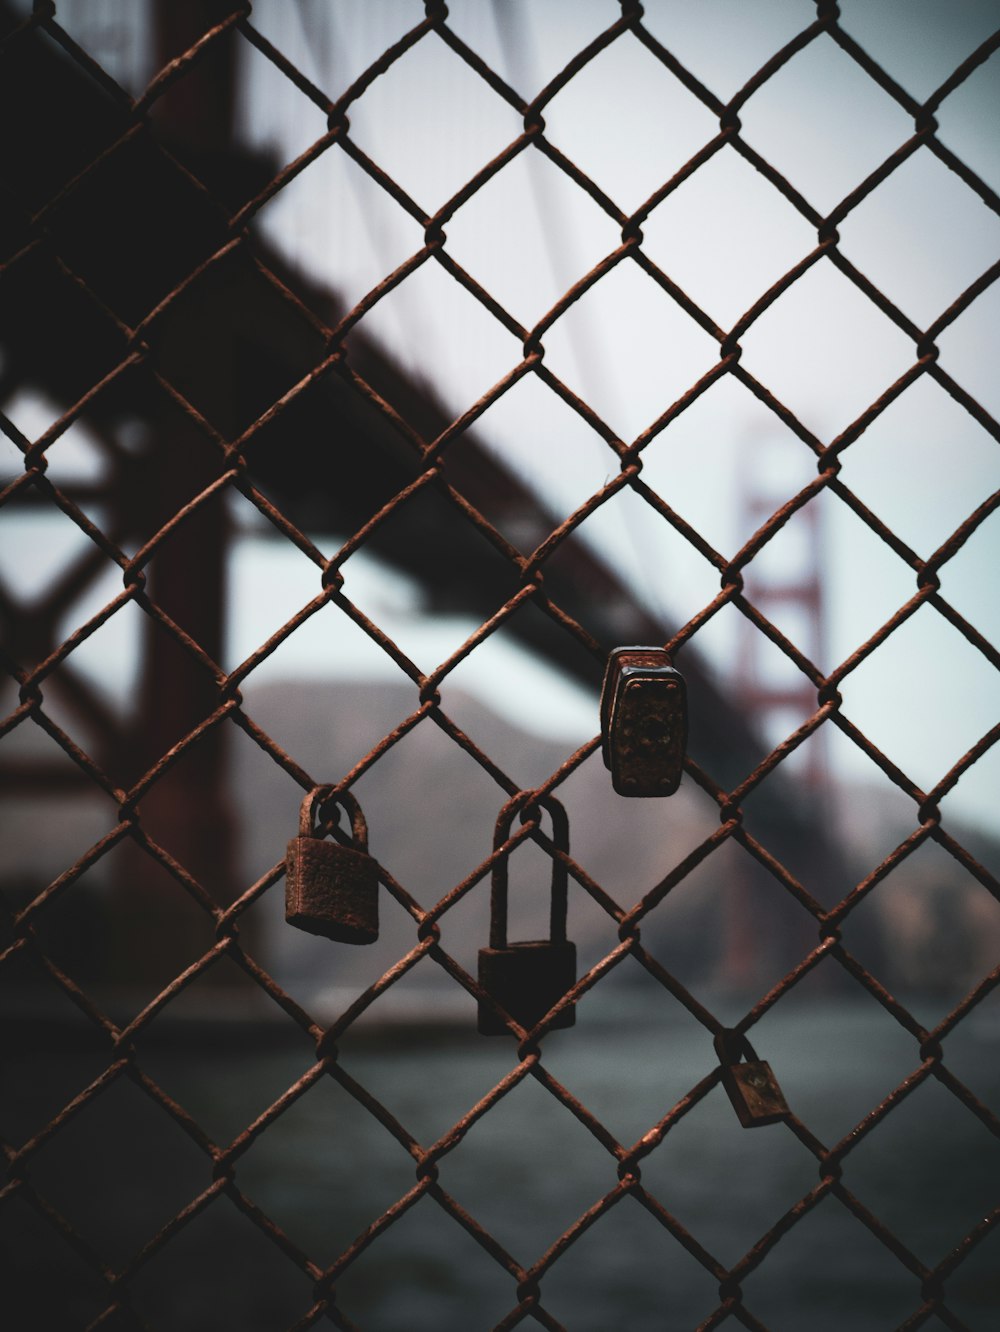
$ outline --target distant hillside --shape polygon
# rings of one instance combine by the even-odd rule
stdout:
[[[369,822],[371,852],[422,906],[431,906],[490,853],[495,819],[507,796],[497,783],[428,718],[376,762],[354,787]],[[719,822],[698,792],[685,788],[671,801],[624,801],[614,795],[599,755],[594,755],[558,790],[569,814],[571,851],[587,871],[628,908],[702,836]],[[416,692],[405,687],[340,683],[326,687],[292,684],[245,690],[245,709],[318,779],[338,780],[377,742],[417,707]],[[281,980],[293,973],[318,985],[350,985],[373,970],[377,955],[381,968],[416,942],[415,927],[404,912],[383,903],[383,937],[373,949],[352,949],[311,939],[283,925],[278,894],[274,894],[262,945]],[[295,826],[298,790],[275,766],[257,763],[238,768],[236,794],[243,821],[243,854],[248,878],[280,858]],[[446,713],[522,787],[540,782],[564,762],[572,750],[516,728],[467,695],[452,690],[445,698]],[[513,860],[511,938],[540,937],[545,929],[550,868],[544,854],[527,847]],[[442,923],[445,945],[472,968],[477,947],[487,942],[489,885],[483,881]],[[616,926],[579,886],[571,886],[571,932],[592,961],[617,943]],[[435,984],[442,978],[437,967],[424,965],[419,978]]]
[[[371,851],[403,890],[428,909],[486,859],[504,792],[488,773],[427,717],[377,761],[353,786],[368,819]],[[698,996],[728,988],[744,998],[760,995],[800,960],[817,940],[816,922],[740,847],[730,840],[687,874],[642,923],[642,944]],[[98,863],[43,912],[37,923],[44,948],[90,992],[127,984],[129,1013],[213,943],[211,923],[154,864],[122,847]],[[1000,953],[1000,903],[942,848],[928,842],[873,891],[844,922],[844,944],[888,987],[962,994],[991,969]],[[615,795],[598,753],[557,788],[570,817],[570,852],[587,873],[627,911],[719,827],[719,809],[688,777],[670,800],[625,800]],[[419,706],[414,687],[301,681],[255,685],[251,677],[243,690],[245,711],[318,781],[338,781]],[[783,813],[787,787],[776,787],[766,800],[748,798],[744,823],[824,904],[833,906],[917,826],[911,803],[886,788],[837,790],[828,813],[845,853],[835,873],[806,825]],[[358,948],[316,939],[285,925],[280,882],[241,919],[241,937],[255,958],[295,997],[325,1013],[335,1012],[417,944],[413,918],[383,892],[381,938],[375,946]],[[301,790],[276,763],[233,726],[230,791],[243,890],[281,860],[296,829]],[[34,895],[114,823],[105,798],[65,801],[65,816],[53,817],[53,801],[24,798],[7,834],[5,894],[14,906]],[[461,690],[444,690],[447,715],[521,787],[539,784],[569,757],[571,747],[522,731]],[[512,857],[510,938],[539,938],[546,933],[551,862],[530,842]],[[442,945],[472,973],[488,934],[489,881],[483,880],[441,919]],[[618,944],[617,925],[581,886],[571,879],[569,925],[582,968],[591,966]],[[434,993],[462,998],[436,963],[425,960],[381,1003],[380,1012],[397,1011],[417,991],[422,1012]],[[952,832],[995,872],[1000,862],[1000,845],[984,833],[955,827]],[[826,964],[805,987],[854,986]],[[612,984],[643,979],[637,964],[627,960]]]
[[[487,773],[427,718],[365,773],[354,788],[368,818],[372,852],[406,890],[427,908],[489,854],[495,817],[506,796]],[[727,843],[684,879],[642,924],[644,944],[696,992],[721,985],[752,993],[770,985],[817,941],[815,922],[739,846]],[[929,843],[895,871],[851,916],[844,927],[847,946],[889,986],[963,992],[993,966],[1000,951],[1000,906],[948,853]],[[594,754],[557,791],[569,814],[571,852],[585,870],[627,910],[718,826],[718,808],[687,778],[671,800],[628,800],[615,796],[599,754]],[[245,689],[245,709],[317,778],[337,780],[418,706],[415,688],[340,682],[322,686],[292,683]],[[371,980],[416,942],[415,926],[403,911],[383,902],[383,937],[375,947],[356,949],[314,940],[284,925],[280,892],[271,892],[261,950],[283,983],[346,990]],[[856,787],[836,792],[837,821],[845,862],[834,882],[806,839],[789,867],[824,904],[833,905],[917,826],[909,801],[885,790]],[[279,858],[294,827],[299,792],[273,764],[258,762],[238,769],[237,790],[247,874],[255,876]],[[445,690],[444,709],[470,738],[522,786],[540,782],[564,762],[572,749],[518,729],[466,693]],[[539,937],[545,933],[549,865],[531,846],[513,859],[511,938]],[[473,971],[478,947],[487,942],[489,884],[483,881],[442,922],[443,944]],[[570,934],[577,940],[581,963],[590,966],[618,943],[615,925],[578,884],[570,883]],[[955,826],[954,834],[995,869],[1000,861],[1000,847],[983,834]],[[753,797],[747,806],[747,825],[772,850],[773,807],[756,823]],[[451,985],[437,967],[423,962],[408,985]],[[639,978],[631,962],[620,976]]]

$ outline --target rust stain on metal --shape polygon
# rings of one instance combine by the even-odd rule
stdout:
[[[316,811],[329,797],[329,788],[317,787],[305,797],[301,805],[299,834],[288,842],[286,858],[286,922],[300,929],[336,941],[355,944],[374,944],[379,934],[377,865],[368,852],[367,825],[359,804],[349,792],[341,794],[335,802],[346,808],[351,818],[351,846],[322,839],[313,826]]]
[[[117,567],[125,588],[62,641],[28,636],[1,663],[20,694],[0,733],[38,726],[66,760],[58,780],[107,796],[117,810],[116,825],[13,916],[0,968],[29,954],[108,1043],[108,1066],[18,1148],[4,1143],[10,1177],[0,1201],[22,1199],[86,1262],[104,1293],[90,1328],[132,1321],[129,1285],[141,1266],[220,1193],[312,1283],[314,1302],[295,1327],[356,1326],[343,1310],[336,1281],[425,1194],[473,1237],[512,1281],[511,1308],[496,1327],[561,1326],[543,1303],[548,1269],[627,1192],[720,1285],[720,1301],[701,1326],[763,1326],[739,1284],[829,1191],[914,1279],[914,1309],[902,1327],[963,1326],[947,1304],[947,1282],[1000,1222],[1000,1208],[980,1220],[933,1268],[912,1255],[893,1231],[837,1181],[851,1153],[926,1078],[998,1137],[1000,1120],[945,1064],[945,1038],[1000,985],[998,966],[929,1030],[844,946],[838,928],[885,874],[926,841],[934,841],[1000,899],[1000,883],[945,827],[942,799],[1000,737],[995,726],[924,793],[840,709],[839,685],[926,602],[996,668],[998,650],[941,595],[940,570],[1000,505],[1000,494],[977,508],[932,556],[922,560],[857,500],[839,477],[840,457],[909,385],[926,375],[997,439],[1000,423],[938,364],[937,339],[1000,274],[995,264],[924,331],[839,252],[837,227],[919,147],[971,186],[994,216],[1000,216],[996,193],[937,136],[936,112],[1000,45],[999,33],[971,53],[925,104],[914,100],[840,25],[837,4],[819,0],[814,21],[722,103],[644,26],[642,4],[623,0],[619,16],[530,101],[512,88],[448,24],[447,6],[437,0],[334,101],[252,24],[250,4],[183,5],[186,15],[211,15],[137,98],[117,86],[59,23],[57,3],[37,0],[30,15],[0,36],[7,72],[60,48],[36,102],[59,125],[75,123],[54,89],[61,70],[108,99],[91,153],[72,155],[39,192],[4,180],[16,219],[0,275],[56,384],[64,413],[34,442],[0,415],[0,428],[23,457],[24,471],[0,493],[0,505],[32,501],[56,510],[86,538],[87,562],[72,574],[70,592],[94,568]],[[257,965],[238,924],[286,870],[283,860],[221,905],[194,868],[153,839],[141,818],[177,761],[237,727],[307,793],[317,783],[244,709],[239,685],[300,623],[282,624],[237,671],[223,670],[203,597],[200,616],[176,614],[147,583],[151,562],[166,563],[183,533],[202,532],[175,560],[175,586],[217,585],[219,536],[212,503],[233,493],[316,566],[319,604],[335,604],[397,662],[420,690],[419,706],[367,752],[337,786],[341,797],[417,724],[435,724],[496,782],[498,803],[517,797],[529,818],[505,840],[535,839],[553,858],[551,939],[509,945],[498,849],[427,907],[395,882],[391,891],[414,922],[416,941],[327,1030]],[[813,920],[822,938],[739,1021],[745,1034],[818,963],[843,968],[919,1046],[921,1063],[837,1144],[826,1145],[786,1106],[769,1065],[731,1051],[632,1145],[624,1144],[578,1099],[547,1072],[538,1043],[518,1050],[519,1062],[436,1142],[424,1147],[373,1094],[339,1067],[334,1040],[421,959],[439,966],[505,1031],[491,998],[524,1028],[539,1022],[575,983],[583,993],[630,956],[713,1037],[724,1029],[704,1004],[643,947],[639,928],[670,887],[730,837],[750,853]],[[676,653],[720,607],[732,605],[816,687],[816,712],[729,791],[684,754],[683,682],[664,669],[661,649],[635,649],[634,678],[618,663],[602,709],[602,737],[594,737],[529,794],[449,718],[438,688],[445,676],[528,599],[597,662],[608,648],[551,596],[542,580],[549,552],[625,485],[636,491],[717,567],[722,590],[665,648]],[[444,40],[469,73],[519,114],[525,128],[504,153],[539,152],[618,227],[623,241],[527,329],[448,255],[442,215],[429,216],[350,139],[349,108],[419,42]],[[523,357],[470,411],[427,440],[350,364],[345,335],[399,283],[391,273],[333,324],[308,305],[254,249],[245,226],[312,161],[341,151],[424,230],[407,270],[435,260],[523,346]],[[328,129],[304,154],[255,187],[235,210],[160,141],[150,151],[210,220],[158,292],[104,283],[110,256],[84,266],[71,236],[55,224],[84,189],[99,195],[110,165],[154,135],[148,110],[227,50],[229,42],[253,48],[323,114]],[[130,1263],[115,1273],[31,1180],[33,1154],[122,1075],[130,1077],[195,1143],[206,1159],[206,1191],[162,1225]],[[334,1258],[312,1258],[238,1186],[240,1155],[319,1079],[334,1077],[411,1154],[417,1181]],[[319,1047],[316,1062],[244,1131],[221,1148],[141,1066],[139,1034],[224,954]],[[469,642],[428,677],[344,596],[339,566],[426,483],[509,564],[520,585]],[[606,1150],[612,1181],[605,1193],[526,1267],[437,1183],[436,1166],[513,1085],[533,1077]],[[834,725],[916,806],[917,830],[829,911],[742,824],[741,802],[820,724]],[[136,846],[187,894],[215,929],[215,943],[175,975],[126,1027],[112,1020],[43,949],[35,922],[75,881],[122,843]],[[816,455],[819,474],[767,520],[729,563],[646,487],[639,476],[643,450],[715,382],[730,374]],[[720,359],[635,441],[625,442],[543,361],[542,335],[574,302],[616,266],[636,262],[718,345]],[[798,651],[744,594],[743,571],[796,511],[825,490],[839,497],[916,575],[914,595],[829,675]],[[814,263],[829,262],[913,344],[913,364],[836,441],[825,444],[741,364],[741,338]],[[816,249],[770,288],[734,328],[725,331],[642,250],[644,218],[719,149],[737,153],[776,188],[816,236]],[[822,1178],[728,1270],[705,1249],[639,1177],[638,1166],[721,1080],[744,1124],[780,1119],[816,1161]],[[446,450],[478,416],[527,375],[534,375],[601,435],[622,467],[536,549],[531,564],[446,475]],[[630,215],[546,138],[543,111],[593,56],[619,40],[638,41],[718,122],[718,135]],[[829,41],[913,121],[914,134],[827,217],[819,215],[784,174],[741,137],[739,111],[797,52],[817,40]],[[327,376],[359,393],[411,456],[415,473],[328,557],[254,481],[248,447]],[[685,770],[718,806],[724,824],[636,905],[621,905],[574,861],[558,828],[549,840],[531,807],[554,809],[553,795],[603,739],[616,788],[626,795],[666,795]],[[186,296],[205,296],[220,270],[239,259],[310,325],[326,350],[244,420],[232,421],[221,384],[207,413],[157,335]],[[194,446],[199,465],[180,463],[179,494],[159,495],[137,550],[91,517],[93,495],[49,475],[47,452],[95,402],[140,372]],[[164,690],[142,700],[149,753],[124,773],[54,720],[46,701],[49,680],[122,606],[141,614],[170,659],[192,672],[172,735],[156,728]],[[289,845],[289,917],[308,930],[335,916],[334,928],[375,938],[378,917],[367,907],[343,907],[329,860],[338,861],[350,899],[376,869],[363,850],[320,841],[309,828]],[[486,963],[477,980],[443,947],[438,921],[492,872],[498,891]],[[567,873],[608,917],[620,941],[578,979],[564,932]],[[55,289],[67,291],[102,331],[102,369],[83,384],[74,373],[82,358],[47,351],[60,330],[48,314]],[[114,741],[116,720],[78,681],[74,705]],[[497,158],[448,204],[448,216],[477,194],[503,162]],[[209,788],[186,793],[183,818],[196,823]],[[59,621],[67,593],[56,586],[39,619]],[[169,201],[149,205],[142,226],[171,222]],[[10,768],[6,784],[36,789],[38,773]],[[41,119],[12,115],[12,138]],[[575,1008],[567,1004],[548,1027],[570,1025]],[[220,846],[214,809],[207,842]],[[118,220],[110,206],[96,210],[101,222]]]
[[[621,647],[610,653],[601,698],[602,752],[616,792],[629,797],[661,797],[675,794],[681,781],[687,738],[687,702],[685,680],[672,665],[664,648]]]
[[[715,1037],[715,1047],[721,1061],[721,1076],[722,1084],[742,1126],[746,1128],[768,1125],[787,1120],[789,1116],[789,1109],[777,1080],[769,1064],[759,1059],[746,1037],[734,1032],[722,1032]]]
[[[550,930],[548,939],[511,942],[508,937],[508,856],[500,854],[494,861],[491,874],[490,945],[479,952],[478,967],[479,984],[486,995],[520,1026],[528,1030],[534,1028],[576,983],[576,948],[566,935],[568,885],[565,859],[553,858],[550,887]],[[552,818],[554,850],[567,857],[569,852],[569,825],[564,807],[552,796],[542,796],[533,803],[531,793],[521,793],[505,805],[496,821],[493,844],[494,854],[500,853],[510,835],[512,822],[519,811],[527,820],[541,808],[546,810]],[[508,1034],[510,1026],[491,1004],[480,1002],[478,1021],[479,1033],[489,1035]],[[572,1027],[575,1021],[575,1007],[571,1004],[558,1011],[547,1029]]]

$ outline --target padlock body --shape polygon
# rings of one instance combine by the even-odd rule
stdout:
[[[502,948],[484,948],[479,951],[479,984],[513,1019],[526,1029],[531,1029],[576,982],[576,950],[573,942],[544,940],[512,943]],[[484,1005],[479,1005],[478,1028],[479,1034],[509,1034],[508,1026]],[[575,1025],[575,1007],[569,1006],[561,1012],[552,1024],[552,1028],[566,1028]]]
[[[768,1063],[761,1061],[750,1061],[724,1065],[722,1069],[722,1082],[742,1126],[746,1128],[774,1123],[784,1119],[789,1112],[784,1096]]]
[[[367,853],[338,843],[307,836],[298,836],[288,843],[286,862],[286,919],[288,923],[308,932],[341,942],[360,944],[372,943],[378,938],[378,882],[376,864]]]
[[[680,783],[687,740],[687,706],[684,679],[670,664],[662,648],[635,648],[616,649],[609,659],[601,700],[602,748],[604,760],[611,773],[614,791],[628,797],[653,797],[673,795]]]

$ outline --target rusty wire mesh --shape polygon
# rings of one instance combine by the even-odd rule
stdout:
[[[132,1278],[206,1209],[226,1199],[298,1268],[313,1294],[294,1327],[356,1326],[336,1295],[338,1278],[425,1194],[468,1232],[511,1281],[511,1310],[495,1326],[562,1326],[545,1307],[545,1274],[578,1239],[628,1196],[638,1202],[719,1283],[718,1306],[700,1325],[763,1328],[740,1286],[819,1202],[832,1195],[882,1244],[887,1264],[898,1264],[913,1278],[913,1309],[901,1327],[966,1326],[948,1306],[948,1280],[1000,1221],[996,1208],[932,1266],[923,1263],[849,1187],[850,1153],[930,1078],[997,1136],[999,1119],[946,1065],[945,1041],[998,983],[1000,967],[987,975],[930,1031],[843,945],[840,926],[859,903],[920,846],[933,840],[998,898],[998,882],[943,825],[939,802],[1000,737],[996,725],[929,791],[922,790],[841,713],[840,684],[925,603],[944,617],[993,668],[1000,668],[1000,652],[941,595],[939,572],[997,507],[1000,493],[984,503],[926,560],[921,559],[840,480],[841,456],[900,394],[927,375],[999,442],[1000,424],[939,366],[936,340],[1000,275],[998,261],[926,329],[918,327],[838,250],[838,225],[915,152],[930,152],[1000,217],[1000,197],[936,137],[938,107],[1000,46],[1000,32],[980,47],[923,104],[912,98],[840,25],[837,5],[820,0],[814,21],[762,66],[730,101],[722,103],[649,32],[634,0],[529,103],[449,28],[447,5],[429,0],[425,14],[336,99],[314,85],[254,25],[250,4],[234,5],[133,100],[61,28],[56,4],[42,0],[5,42],[4,61],[18,61],[20,45],[42,34],[100,84],[114,108],[115,130],[102,153],[66,175],[43,204],[24,200],[25,231],[0,268],[0,282],[9,282],[41,256],[114,328],[120,351],[114,364],[37,439],[29,440],[6,418],[0,426],[23,454],[24,471],[0,496],[3,505],[32,490],[78,525],[97,554],[121,570],[124,590],[34,665],[4,657],[21,694],[0,735],[38,726],[119,809],[116,826],[15,914],[3,965],[32,950],[49,976],[106,1039],[107,1067],[26,1142],[4,1144],[9,1177],[0,1202],[27,1201],[106,1284],[106,1306],[89,1326],[147,1325],[129,1304]],[[547,562],[581,521],[627,486],[717,567],[721,591],[665,645],[677,652],[724,606],[733,606],[790,660],[815,689],[815,713],[730,790],[689,758],[686,776],[718,804],[719,828],[635,903],[617,901],[529,818],[500,849],[504,857],[529,837],[565,861],[573,883],[614,921],[620,940],[533,1032],[515,1028],[518,1060],[508,1074],[436,1141],[423,1144],[338,1063],[337,1042],[379,997],[426,957],[478,1001],[478,983],[440,943],[442,917],[489,878],[492,855],[432,903],[418,901],[381,865],[380,882],[413,919],[413,947],[327,1027],[310,1015],[262,967],[240,935],[240,919],[264,893],[281,893],[283,860],[223,905],[143,825],[143,802],[167,772],[218,727],[238,727],[305,791],[330,774],[307,772],[243,710],[240,686],[260,663],[324,605],[335,604],[398,664],[419,689],[419,706],[338,781],[346,791],[417,725],[437,726],[495,781],[498,809],[519,787],[445,712],[438,689],[452,670],[529,601],[601,664],[608,648],[548,593],[543,577]],[[642,1163],[719,1082],[714,1069],[633,1143],[621,1143],[546,1067],[542,1040],[560,1013],[631,956],[713,1036],[724,1025],[642,946],[642,922],[688,874],[730,839],[744,848],[814,921],[820,940],[736,1024],[745,1034],[825,958],[837,962],[912,1037],[920,1058],[910,1075],[838,1142],[826,1144],[793,1114],[787,1127],[815,1158],[820,1179],[733,1266],[726,1268],[642,1181]],[[235,211],[221,209],[225,238],[154,306],[126,320],[75,270],[71,251],[49,225],[67,196],[100,183],[101,166],[142,133],[158,100],[230,33],[254,47],[327,116],[328,132]],[[32,1158],[77,1115],[125,1078],[175,1120],[204,1155],[208,1182],[116,1271],[32,1183]],[[330,1264],[319,1266],[240,1187],[240,1158],[324,1077],[336,1080],[413,1158],[416,1182]],[[222,958],[229,959],[316,1044],[316,1063],[233,1140],[218,1144],[143,1068],[134,1042],[162,1011]],[[533,1079],[604,1148],[618,1180],[542,1254],[524,1266],[439,1183],[438,1165],[495,1106],[524,1079]],[[85,872],[126,839],[166,871],[212,923],[216,941],[125,1025],[116,1023],[40,946],[37,924]],[[457,524],[470,524],[509,563],[519,586],[452,656],[426,675],[345,594],[341,567],[408,499],[429,486],[447,498]],[[722,557],[642,481],[643,450],[723,376],[734,376],[816,455],[817,476],[767,520],[732,560]],[[164,541],[226,490],[236,491],[317,566],[317,595],[235,670],[228,673],[158,604],[145,572]],[[914,803],[918,826],[884,861],[829,910],[743,824],[741,803],[822,725],[837,727]],[[636,265],[720,346],[718,363],[634,440],[623,440],[545,364],[544,335],[576,300],[620,264]],[[821,262],[831,263],[914,343],[912,366],[836,438],[825,444],[741,364],[741,337],[797,280]],[[726,148],[748,161],[816,230],[816,245],[729,329],[720,328],[643,251],[642,222],[690,175]],[[916,576],[913,597],[827,676],[752,603],[743,587],[746,567],[796,512],[824,490],[842,500]],[[160,320],[238,251],[321,332],[327,352],[247,426],[226,437],[185,395],[160,364],[155,335]],[[457,211],[521,152],[541,152],[621,228],[621,244],[569,290],[533,328],[524,328],[449,255],[445,228]],[[47,476],[47,454],[90,403],[140,367],[217,455],[218,471],[130,556]],[[415,270],[436,263],[523,344],[523,356],[484,397],[434,438],[424,438],[353,367],[343,343],[351,329]],[[338,376],[379,411],[414,454],[414,480],[371,516],[329,559],[255,483],[245,457],[255,437],[325,376]],[[545,137],[544,108],[590,60],[630,33],[719,121],[719,133],[630,216]],[[131,605],[150,617],[202,671],[214,698],[197,724],[123,788],[46,709],[46,681],[109,618]],[[259,209],[323,153],[344,153],[424,229],[424,245],[331,327],[261,261],[246,228]],[[411,47],[440,40],[497,96],[523,116],[524,131],[431,218],[351,138],[349,110]],[[529,374],[556,393],[605,440],[617,473],[527,555],[518,550],[449,479],[448,452],[494,401]],[[820,38],[828,38],[913,120],[913,135],[825,217],[788,180],[741,138],[740,110],[792,57]],[[535,795],[555,793],[600,743],[596,736],[551,773]]]

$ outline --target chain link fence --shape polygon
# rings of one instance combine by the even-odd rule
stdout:
[[[840,224],[915,153],[932,154],[1000,218],[1000,197],[937,136],[939,108],[1000,48],[1000,32],[976,49],[924,103],[913,99],[853,37],[829,1],[725,103],[654,37],[633,0],[529,102],[454,31],[445,4],[434,2],[338,97],[315,85],[255,24],[250,4],[197,5],[201,28],[133,98],[65,30],[56,4],[39,1],[3,35],[2,59],[12,97],[34,97],[7,126],[2,283],[10,366],[62,404],[58,418],[34,439],[4,415],[0,427],[23,457],[23,471],[0,492],[0,504],[59,510],[86,538],[86,553],[2,658],[18,697],[2,724],[6,789],[23,795],[47,784],[15,746],[34,727],[71,763],[60,770],[66,791],[98,790],[118,809],[115,824],[47,885],[11,899],[2,966],[13,990],[25,959],[82,1013],[99,1043],[98,1069],[24,1138],[2,1143],[9,1173],[0,1204],[29,1208],[99,1283],[102,1295],[86,1327],[159,1327],[132,1299],[143,1272],[211,1210],[231,1206],[298,1271],[303,1301],[292,1327],[360,1327],[340,1290],[349,1271],[425,1198],[471,1236],[507,1285],[508,1309],[493,1326],[565,1326],[546,1306],[546,1284],[564,1256],[630,1198],[707,1274],[719,1293],[698,1326],[766,1327],[754,1310],[753,1281],[825,1199],[834,1198],[874,1239],[886,1269],[905,1278],[910,1310],[898,1328],[969,1326],[949,1304],[949,1286],[996,1229],[1000,1208],[989,1210],[949,1249],[924,1262],[852,1188],[852,1156],[931,1081],[995,1138],[999,1117],[948,1065],[948,1041],[997,987],[1000,966],[982,977],[934,1027],[926,1027],[842,941],[850,915],[923,845],[934,842],[996,899],[999,881],[945,824],[941,801],[1000,738],[996,724],[929,790],[923,790],[843,713],[841,685],[924,605],[934,610],[995,670],[999,650],[942,595],[940,573],[998,508],[1000,492],[983,502],[928,559],[922,559],[841,480],[842,457],[901,394],[929,378],[998,442],[1000,425],[939,363],[938,339],[1000,276],[999,260],[922,329],[838,249]],[[600,746],[592,737],[529,793],[449,715],[440,688],[454,670],[528,604],[599,674],[615,638],[588,618],[587,600],[548,574],[582,522],[627,487],[717,569],[720,592],[664,644],[676,655],[725,607],[733,607],[793,665],[815,693],[814,712],[778,746],[731,781],[689,756],[685,777],[718,808],[718,826],[635,901],[616,897],[548,837],[535,801],[555,794]],[[711,1038],[729,1029],[643,942],[642,929],[671,892],[728,843],[738,845],[811,922],[816,941],[734,1024],[745,1036],[822,964],[840,969],[896,1022],[913,1050],[913,1070],[836,1142],[825,1142],[792,1110],[784,1127],[814,1159],[818,1178],[734,1263],[721,1262],[642,1173],[719,1084],[720,1068],[709,1070],[634,1141],[621,1141],[545,1061],[549,1029],[630,959]],[[381,891],[409,916],[409,946],[329,1022],[320,1020],[263,966],[250,912],[262,897],[282,895],[283,857],[248,886],[233,867],[234,826],[225,801],[224,739],[237,730],[305,793],[322,781],[349,792],[417,727],[437,728],[495,784],[496,809],[522,793],[527,814],[498,850],[428,901],[379,864]],[[529,841],[567,868],[571,893],[586,895],[617,932],[617,943],[580,976],[567,999],[531,1032],[512,1025],[514,1064],[437,1137],[421,1136],[347,1069],[337,1050],[373,1005],[425,962],[476,1001],[490,1001],[442,938],[450,917],[470,895],[486,895],[492,865]],[[305,1251],[241,1182],[246,1153],[330,1079],[413,1159],[413,1180],[329,1261]],[[634,265],[718,345],[718,361],[636,438],[624,441],[545,361],[545,335],[576,302],[620,265]],[[912,365],[836,438],[824,442],[741,363],[741,339],[806,273],[830,263],[912,343]],[[816,476],[771,513],[732,559],[724,557],[643,480],[644,451],[726,376],[739,382],[816,457]],[[728,329],[720,327],[643,249],[643,226],[655,208],[719,153],[739,153],[815,230],[816,244]],[[307,771],[244,707],[241,687],[281,645],[330,604],[345,614],[415,685],[418,705],[344,773]],[[748,566],[797,513],[824,492],[846,505],[915,576],[912,597],[828,674],[760,610],[743,583]],[[528,329],[448,253],[447,226],[460,209],[521,153],[540,153],[615,224],[622,241]],[[170,1118],[199,1151],[203,1178],[152,1234],[137,1234],[129,1259],[115,1266],[49,1198],[32,1173],[43,1150],[126,1083]],[[913,806],[914,830],[830,908],[744,821],[743,804],[824,726],[855,744]],[[531,1081],[606,1154],[609,1184],[542,1253],[520,1259],[442,1184],[442,1168],[510,1092]],[[223,961],[315,1046],[315,1060],[232,1137],[216,1140],[144,1065],[142,1039]],[[599,54],[622,40],[639,42],[718,123],[718,133],[629,215],[546,137],[545,108]],[[352,139],[350,115],[377,81],[420,43],[440,42],[523,121],[523,131],[431,217]],[[825,217],[741,136],[741,111],[787,64],[814,42],[830,42],[912,120],[912,135]],[[347,348],[348,335],[392,292],[424,265],[437,265],[524,346],[521,358],[476,404],[428,434]],[[454,529],[485,543],[504,569],[479,628],[428,674],[351,599],[342,567],[426,492],[434,492]],[[423,230],[424,243],[347,312],[316,308],[250,228],[257,213],[324,154],[344,154]],[[528,376],[555,394],[606,442],[610,479],[524,552],[486,514],[456,456],[483,413]],[[140,955],[131,964],[154,990],[136,1016],[120,1021],[46,944],[46,919],[85,875],[128,847],[133,884],[154,873],[169,882],[163,901],[186,898],[211,938],[197,958],[164,977]],[[176,152],[162,126],[182,124],[188,85],[196,126],[225,61],[245,42],[326,116],[327,130],[295,160],[262,181],[259,166],[194,134]],[[234,494],[315,566],[315,595],[233,670],[220,666],[224,601],[217,570]],[[349,437],[322,480],[287,475],[298,463],[267,448],[283,421],[300,424],[325,384],[354,396],[395,442],[397,469],[372,490],[359,436]],[[240,284],[248,273],[282,320],[290,314],[308,331],[307,354],[283,382],[251,370],[234,408],[236,368],[212,360],[212,330],[248,319]],[[72,673],[73,658],[112,618],[137,611],[155,642],[131,729]],[[83,419],[104,435],[118,491],[52,480],[61,438]],[[359,494],[346,539],[331,555],[317,548],[298,507],[313,484]],[[171,448],[140,463],[115,438],[114,422],[129,413],[167,422]],[[55,631],[70,596],[113,567],[123,587],[60,638]],[[141,539],[122,531],[115,493],[141,508]],[[393,1327],[427,1327],[416,1293]],[[829,811],[812,809],[813,836],[830,849]],[[39,1290],[23,1325],[45,1326],[46,1293]],[[167,906],[153,954],[172,958]],[[419,534],[407,530],[402,555],[420,565]],[[129,898],[119,890],[107,908],[127,919]],[[433,574],[445,588],[464,571],[444,566]],[[206,329],[195,366],[185,340]],[[836,1272],[836,1254],[823,1254],[817,1268]],[[606,1326],[639,1327],[626,1311]],[[69,702],[51,708],[56,678]],[[123,925],[124,951],[141,946]],[[170,787],[180,766],[187,793]],[[173,121],[156,118],[174,97]],[[87,225],[100,243],[79,245]]]

